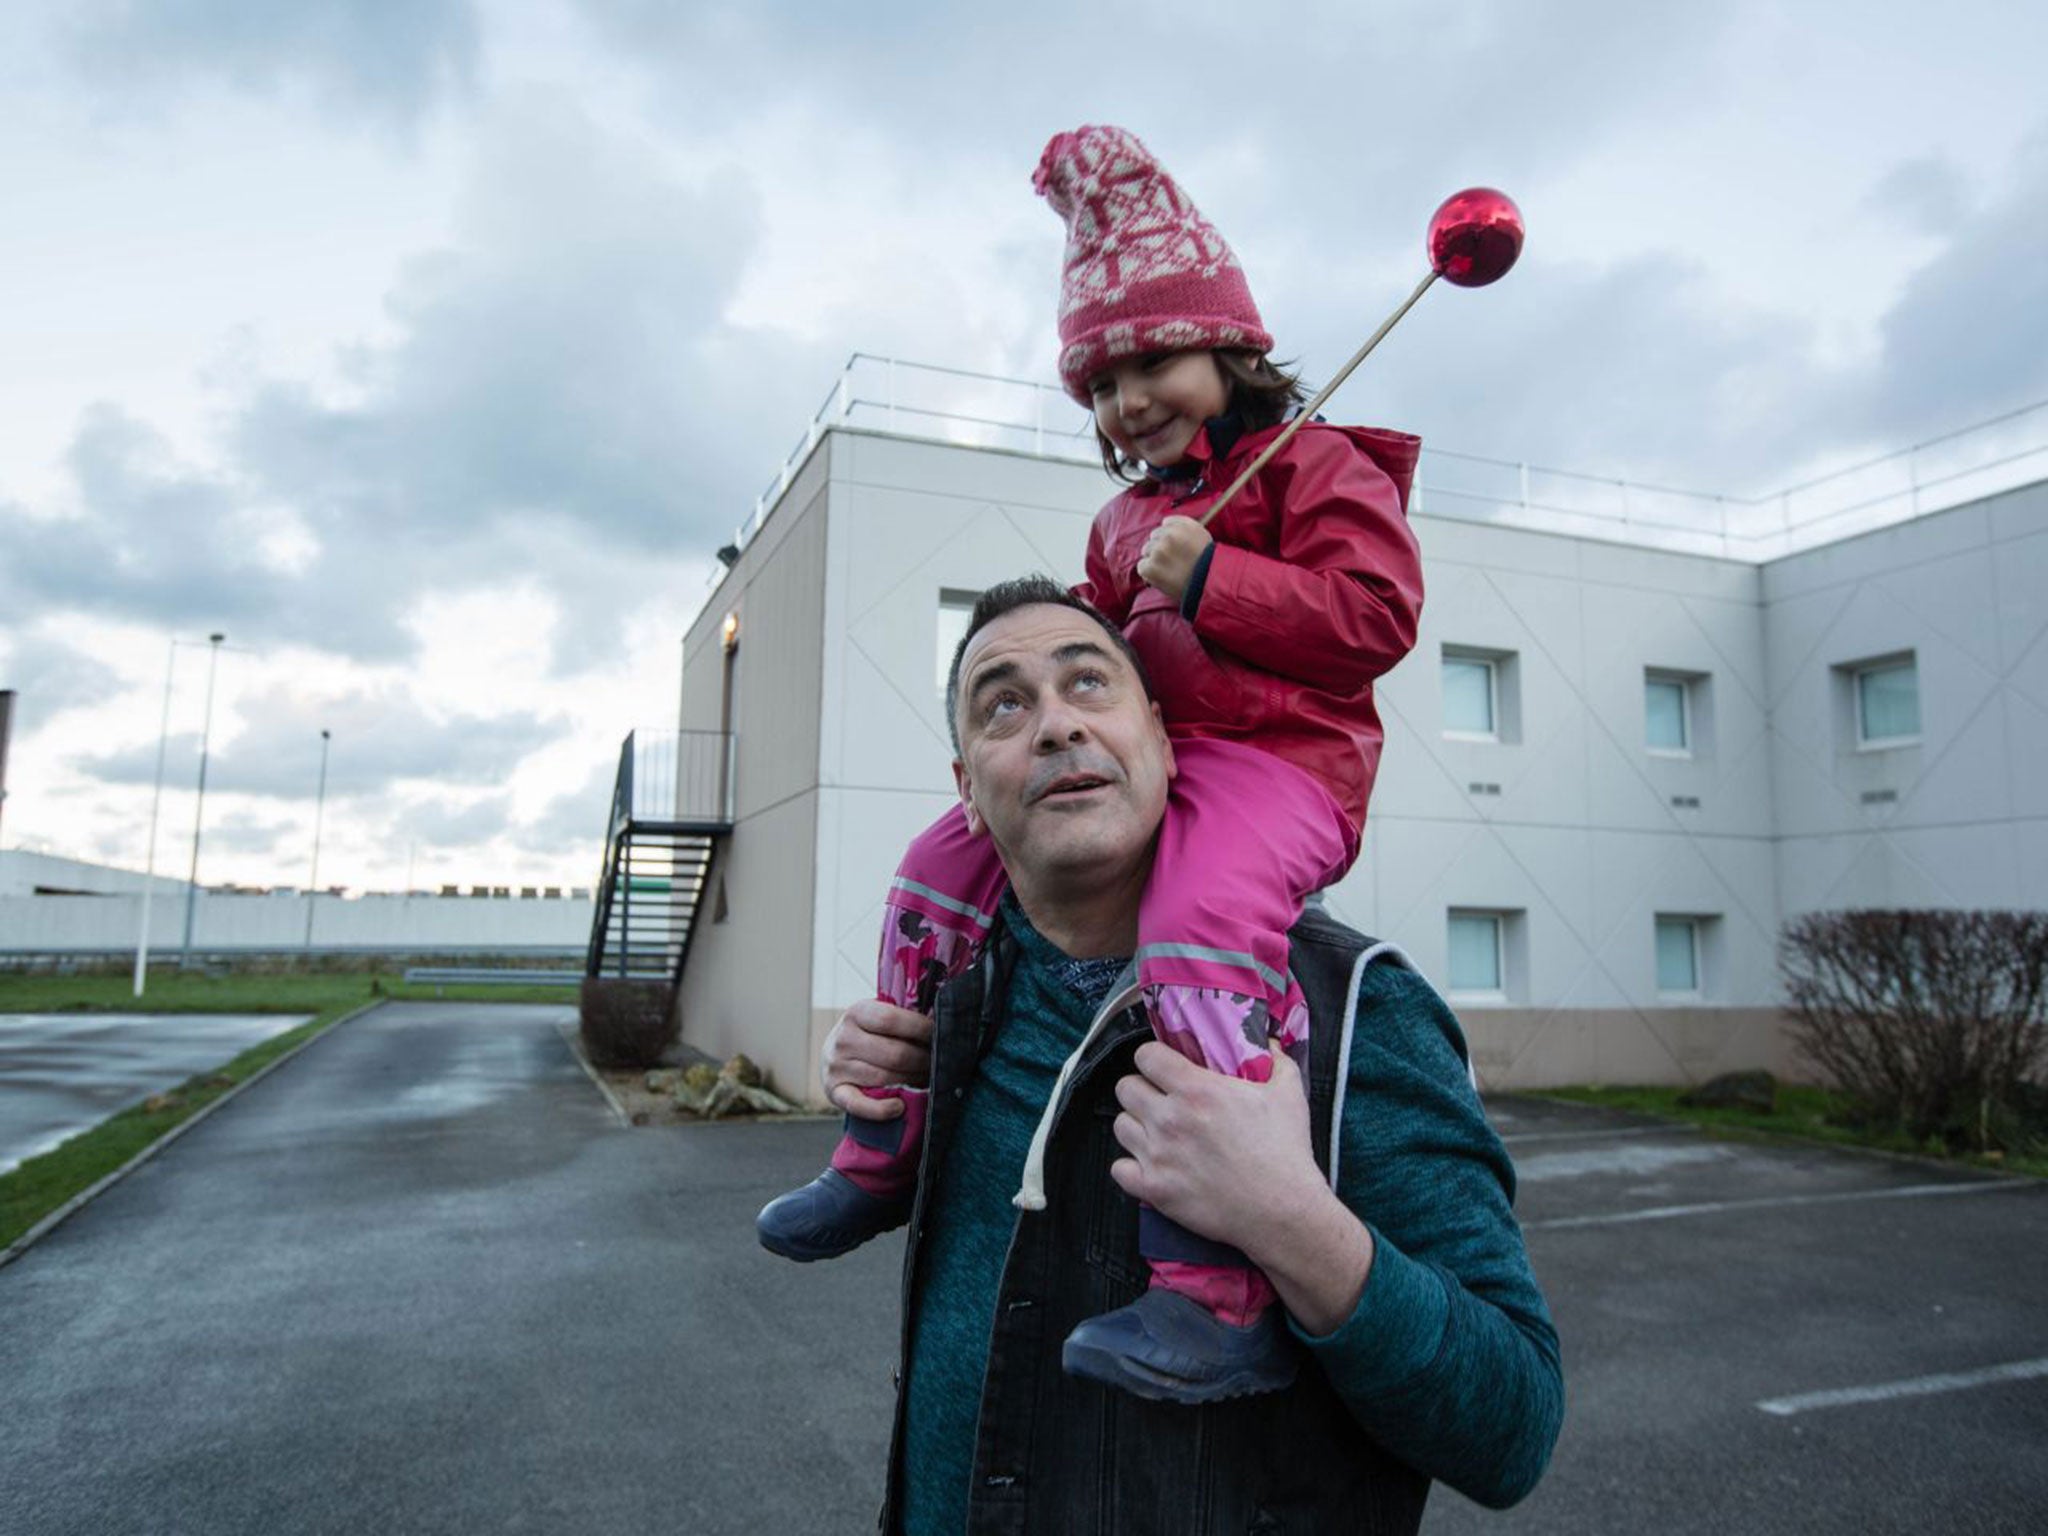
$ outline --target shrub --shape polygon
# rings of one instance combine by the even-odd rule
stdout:
[[[677,1038],[679,1027],[673,1008],[673,986],[664,982],[586,976],[580,988],[580,1023],[585,1052],[593,1064],[603,1067],[642,1069],[658,1065],[665,1050]]]
[[[1786,925],[1779,948],[1797,1048],[1877,1124],[1895,1126],[1919,1140],[1936,1139],[1985,1151],[2014,1146],[2044,1132],[2040,1083],[2048,1074],[2048,913],[1941,911],[1856,911],[1807,914]]]

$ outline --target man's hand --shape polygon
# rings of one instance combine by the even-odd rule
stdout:
[[[1213,541],[1206,529],[1194,519],[1179,515],[1168,516],[1149,536],[1137,566],[1139,578],[1179,602],[1183,597],[1200,557]]]
[[[900,1098],[874,1099],[857,1090],[896,1084],[922,1085],[928,1076],[932,1019],[877,1000],[861,1000],[847,1008],[826,1038],[821,1054],[821,1078],[828,1100],[848,1115],[869,1120],[888,1120],[904,1113]]]
[[[1333,1332],[1355,1311],[1372,1259],[1372,1237],[1361,1221],[1334,1196],[1313,1159],[1306,1094],[1299,1070],[1279,1048],[1272,1048],[1273,1076],[1262,1085],[1208,1070],[1155,1040],[1138,1047],[1134,1072],[1119,1081],[1115,1092],[1123,1111],[1114,1123],[1115,1136],[1128,1154],[1112,1164],[1111,1174],[1121,1188],[1192,1231],[1240,1249],[1271,1278],[1288,1309],[1309,1333]]]

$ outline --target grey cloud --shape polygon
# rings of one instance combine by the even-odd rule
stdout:
[[[4,664],[0,664],[0,687],[16,690],[17,731],[26,735],[35,722],[66,709],[88,707],[118,696],[125,686],[118,674],[95,658],[51,638],[30,632],[18,632],[8,647]]]
[[[1912,232],[1925,235],[1946,235],[1963,219],[1970,189],[1960,170],[1943,156],[1929,156],[1899,163],[1872,185],[1864,200],[1866,206],[1893,219]]]
[[[392,835],[401,843],[417,843],[433,847],[466,847],[486,843],[506,832],[511,823],[509,797],[491,796],[467,806],[441,801],[426,802],[406,807],[392,821]]]
[[[752,188],[736,171],[683,185],[552,97],[524,101],[491,124],[452,248],[408,265],[389,297],[397,340],[355,352],[356,395],[340,404],[288,380],[259,384],[233,417],[220,470],[177,464],[151,428],[106,405],[87,415],[69,458],[84,515],[53,521],[0,510],[0,537],[13,557],[0,568],[0,610],[23,615],[77,609],[177,625],[224,628],[259,645],[293,642],[380,662],[406,655],[413,644],[401,621],[420,594],[536,580],[563,605],[556,670],[601,664],[618,649],[621,618],[645,599],[682,588],[748,512],[754,494],[834,376],[836,349],[736,327],[723,317],[757,235]],[[304,570],[276,570],[251,550],[251,508],[288,507],[317,539],[320,553]]]
[[[606,818],[610,807],[617,764],[608,760],[597,763],[580,786],[553,798],[535,819],[512,830],[513,844],[523,851],[547,857],[587,848],[594,877],[604,839]]]
[[[395,4],[365,4],[358,0],[311,0],[250,4],[240,0],[93,0],[73,7],[64,46],[72,62],[109,105],[126,112],[145,102],[176,98],[198,80],[217,80],[237,89],[266,96],[291,88],[307,88],[332,116],[346,120],[370,118],[407,133],[444,99],[467,91],[476,73],[481,48],[477,14],[469,0],[408,0]]]
[[[311,802],[318,790],[322,728],[331,730],[326,791],[331,800],[382,794],[403,781],[431,781],[446,785],[481,786],[502,783],[526,756],[568,734],[567,721],[518,712],[494,716],[437,716],[395,691],[351,693],[316,699],[280,689],[245,696],[239,703],[239,722],[217,721],[209,767],[209,791]],[[140,744],[121,751],[75,759],[77,769],[106,783],[149,783],[155,773],[156,747]],[[199,750],[196,733],[172,736],[166,756],[167,773],[188,774]]]
[[[1945,250],[1914,274],[1881,325],[1882,361],[1862,391],[1871,432],[1896,442],[1931,428],[1964,426],[2048,396],[2048,349],[2042,346],[2042,319],[2048,312],[2048,148],[2048,130],[2042,130],[2022,150],[2011,183],[1973,215],[1957,222]]]
[[[268,820],[241,812],[230,812],[208,822],[204,830],[204,847],[208,852],[260,856],[274,856],[291,840],[305,839],[306,834],[293,825]],[[300,850],[293,848],[288,850],[295,856]],[[310,858],[310,841],[305,847]]]

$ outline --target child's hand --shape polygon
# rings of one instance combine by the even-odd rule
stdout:
[[[1203,553],[1213,541],[1207,530],[1192,518],[1172,514],[1149,536],[1137,566],[1137,575],[1145,582],[1179,602],[1183,598],[1189,581]]]

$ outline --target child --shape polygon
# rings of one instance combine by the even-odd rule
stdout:
[[[1194,520],[1280,430],[1303,394],[1266,356],[1272,345],[1232,252],[1140,142],[1123,129],[1088,126],[1050,141],[1033,182],[1068,225],[1060,312],[1061,376],[1070,394],[1093,408],[1106,469],[1130,484],[1095,519],[1080,592],[1123,630],[1146,665],[1178,763],[1139,922],[1138,977],[1158,1037],[1211,1068],[1261,1082],[1270,1076],[1269,1038],[1296,1052],[1306,1039],[1307,1008],[1287,972],[1288,933],[1309,894],[1341,878],[1356,856],[1382,739],[1370,685],[1412,648],[1421,597],[1420,559],[1403,510],[1420,443],[1405,433],[1306,425],[1205,530]],[[1152,1270],[1152,1288],[1137,1303],[1083,1323],[1067,1340],[1068,1371],[1180,1402],[1282,1388],[1295,1371],[1270,1282],[1239,1254],[1143,1209],[1139,1245]],[[927,1013],[936,984],[965,967],[989,927],[1006,882],[993,848],[953,808],[912,845],[891,887],[877,986],[882,1000]],[[922,1089],[869,1089],[903,1101],[903,1115],[883,1122],[853,1118],[826,1175],[763,1209],[758,1230],[769,1248],[799,1260],[834,1256],[908,1219],[926,1111]],[[1222,1340],[1215,1362],[1177,1360],[1185,1381],[1167,1388],[1138,1361],[1168,1335],[1184,1357],[1190,1332]],[[1222,1326],[1176,1327],[1171,1313],[1197,1306]],[[1029,1163],[1020,1206],[1043,1205]]]

